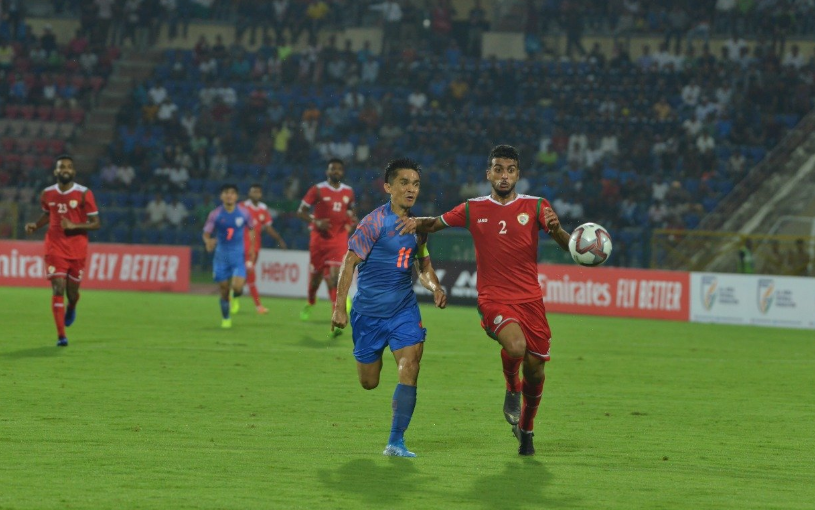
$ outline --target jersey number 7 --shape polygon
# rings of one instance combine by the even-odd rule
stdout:
[[[227,240],[231,240],[234,234],[235,229],[232,227],[228,227],[227,230]]]

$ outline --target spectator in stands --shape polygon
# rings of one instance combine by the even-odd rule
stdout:
[[[117,175],[117,166],[110,162],[106,160],[101,170],[100,175],[101,180],[104,186],[112,188],[115,187]]]
[[[167,173],[167,177],[172,189],[178,192],[186,190],[187,185],[190,177],[189,172],[186,167],[180,166],[170,167]]]
[[[383,54],[387,54],[400,47],[402,22],[403,14],[399,1],[394,0],[387,0],[377,4],[371,5],[370,9],[382,11],[382,31],[383,37],[381,45],[381,50]]]
[[[467,181],[460,186],[459,193],[459,198],[462,200],[466,200],[478,196],[479,190],[477,183],[476,184],[472,175],[468,175]]]
[[[150,227],[161,227],[167,222],[167,204],[160,193],[156,193],[155,197],[146,206],[145,210],[147,214],[147,222]]]
[[[365,56],[361,63],[361,82],[365,84],[372,84],[378,81],[380,65],[377,59],[372,56]]]
[[[792,44],[789,51],[783,58],[782,65],[786,66],[790,66],[796,69],[796,70],[800,70],[806,63],[804,56],[800,52],[799,46],[796,44]]]
[[[734,150],[727,162],[726,169],[731,179],[738,180],[743,176],[746,170],[746,160],[742,151],[740,150]]]
[[[148,95],[153,105],[159,105],[164,102],[164,100],[168,98],[168,92],[166,88],[162,82],[156,82],[148,91]]]
[[[169,225],[178,229],[184,226],[185,221],[190,214],[184,204],[179,200],[177,196],[174,196],[171,203],[166,208],[166,220]]]
[[[210,160],[209,174],[209,178],[215,180],[220,180],[226,177],[228,165],[228,158],[219,148]]]
[[[117,166],[116,181],[117,185],[123,189],[129,189],[134,180],[136,176],[136,172],[132,165],[126,163],[121,165]]]
[[[795,243],[795,249],[790,251],[788,255],[788,260],[789,274],[796,276],[807,276],[809,272],[810,256],[806,249],[804,239],[797,239]]]
[[[753,252],[752,240],[749,238],[743,238],[743,243],[738,252],[737,269],[737,273],[747,274],[751,274],[755,273],[755,262]]]
[[[0,70],[7,70],[11,69],[15,56],[15,52],[13,47],[5,40],[0,39]]]

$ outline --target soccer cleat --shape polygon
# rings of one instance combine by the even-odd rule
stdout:
[[[312,305],[308,304],[301,310],[300,315],[300,319],[301,321],[305,321],[309,320],[311,311]]]
[[[396,443],[388,444],[382,454],[386,456],[403,457],[408,457],[412,458],[417,456],[415,453],[408,451],[404,443],[404,440],[401,440]]]
[[[233,297],[230,302],[230,312],[231,314],[235,314],[239,312],[240,308],[240,303],[238,299]]]
[[[268,309],[260,305],[256,307],[256,310],[258,314],[268,314],[269,310]]]
[[[229,329],[232,328],[232,322],[231,318],[227,318],[229,319],[222,319],[221,326],[221,328],[225,329]]]
[[[64,320],[64,325],[67,327],[71,326],[74,322],[76,317],[76,308],[74,307],[75,308],[68,307],[66,310]]]
[[[535,455],[535,450],[533,442],[534,433],[521,430],[517,424],[512,426],[512,431],[516,438],[518,439],[519,443],[518,451],[519,455],[530,456]]]
[[[62,347],[68,346],[68,339],[65,337],[63,337],[58,339],[57,346]]]
[[[503,411],[506,421],[511,425],[517,425],[520,419],[521,407],[521,392],[512,392],[507,389],[505,396]]]
[[[336,338],[342,335],[343,334],[343,330],[339,328],[335,328],[334,330],[329,332],[328,337],[331,339]]]

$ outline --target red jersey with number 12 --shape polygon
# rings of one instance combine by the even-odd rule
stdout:
[[[551,207],[548,200],[538,197],[520,194],[513,200],[503,205],[489,196],[471,199],[441,216],[442,222],[451,227],[463,227],[470,231],[475,247],[477,267],[477,289],[479,302],[494,301],[510,304],[523,303],[542,299],[542,292],[538,279],[537,263],[539,230],[548,232],[543,213],[544,208]]]
[[[60,224],[63,217],[76,224],[83,224],[88,222],[88,216],[99,214],[92,191],[87,187],[74,183],[70,189],[62,192],[56,184],[44,189],[41,195],[41,206],[43,211],[49,214],[49,227],[45,239],[45,247],[46,255],[54,256],[72,260],[83,259],[87,256],[88,236],[87,230],[73,230],[65,231]]]
[[[352,222],[348,213],[354,203],[354,193],[351,187],[341,183],[339,188],[335,188],[325,181],[310,187],[301,203],[313,208],[313,215],[315,219],[327,219],[330,223],[330,228],[324,232],[311,225],[311,243],[336,244],[346,245],[348,241],[348,231],[346,227]]]
[[[261,247],[261,233],[266,226],[272,225],[273,220],[267,205],[261,201],[256,205],[248,199],[240,203],[249,214],[253,221],[253,228],[255,237],[254,252],[257,255]],[[248,257],[250,245],[249,229],[244,229],[244,236],[245,252]]]

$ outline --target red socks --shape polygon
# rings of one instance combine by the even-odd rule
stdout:
[[[533,430],[534,422],[542,396],[544,381],[536,384],[524,379],[522,386],[523,396],[523,400],[519,426],[521,430],[529,432]]]
[[[508,391],[515,392],[521,391],[521,381],[519,375],[520,368],[524,357],[511,358],[503,347],[500,352],[501,354],[504,376],[506,380],[506,386]]]
[[[332,288],[329,287],[328,290],[329,295],[332,305],[332,313],[336,305],[337,289],[336,287]]]
[[[64,319],[65,313],[64,300],[64,296],[52,296],[52,310],[59,338],[65,338],[65,330]]]
[[[254,283],[249,283],[248,285],[250,293],[256,307],[260,307],[261,305],[260,297],[256,286]]]

